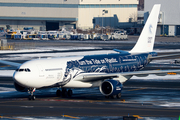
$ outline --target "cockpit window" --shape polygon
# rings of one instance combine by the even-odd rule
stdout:
[[[19,69],[19,73],[20,72],[24,71],[24,69]]]
[[[30,72],[30,69],[28,68],[25,69],[26,72]]]
[[[23,71],[27,72],[31,72],[29,68],[24,68],[26,69],[18,69],[15,71],[19,72],[23,72]]]

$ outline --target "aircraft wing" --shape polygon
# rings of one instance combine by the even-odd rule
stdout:
[[[178,70],[155,70],[139,71],[131,72],[115,73],[110,73],[106,74],[100,73],[96,74],[98,73],[92,74],[87,74],[83,75],[83,80],[81,81],[86,82],[87,82],[99,80],[109,79],[118,78],[120,76],[133,76],[133,75],[135,76],[142,77],[146,76],[150,74],[154,74],[158,76],[164,76],[168,74],[166,73],[170,73],[174,74],[172,73],[176,74],[180,74],[180,69],[176,69]]]
[[[100,80],[111,79],[116,78],[119,76],[117,74],[119,73],[114,74],[116,73],[107,74],[97,73],[93,74],[87,74],[83,75],[83,80],[81,81],[86,82],[90,82]]]
[[[13,66],[18,67],[22,64],[14,62],[13,62],[0,60],[0,63],[3,64],[9,65]]]

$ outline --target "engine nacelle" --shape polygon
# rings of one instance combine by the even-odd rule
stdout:
[[[28,89],[22,86],[15,82],[14,83],[15,89],[20,92],[27,92],[28,90]]]
[[[117,94],[121,93],[122,85],[119,81],[113,80],[107,80],[103,82],[102,83],[100,87],[100,91],[103,95],[108,96],[119,95]]]

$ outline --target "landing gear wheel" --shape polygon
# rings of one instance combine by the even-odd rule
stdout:
[[[68,97],[72,97],[73,92],[71,91],[73,90],[68,90]]]
[[[112,99],[116,99],[116,95],[112,95],[111,97]]]
[[[120,93],[118,94],[117,95],[118,100],[120,97],[121,99],[121,93]]]
[[[36,98],[33,94],[32,99],[33,100],[37,99]]]
[[[29,95],[28,100],[31,100],[31,95]]]
[[[109,96],[105,96],[106,99],[109,99]]]
[[[56,94],[58,97],[62,96],[62,91],[58,89],[56,92]]]
[[[35,100],[37,98],[33,95],[29,95],[28,99],[31,100]]]
[[[36,98],[33,94],[34,91],[35,93],[36,88],[30,88],[29,91],[30,94],[28,98],[30,100],[35,100]]]

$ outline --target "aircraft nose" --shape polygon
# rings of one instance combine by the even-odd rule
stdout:
[[[13,78],[15,81],[16,82],[20,83],[22,85],[26,86],[27,82],[26,80],[21,73],[14,73]]]

